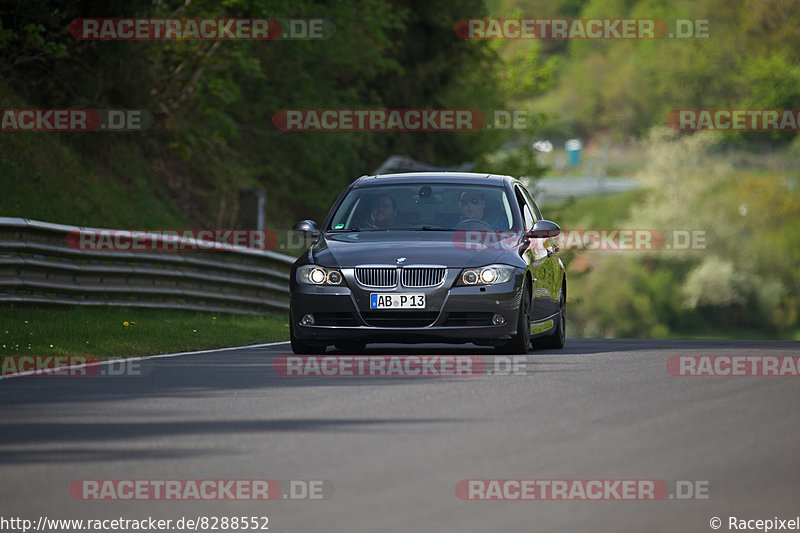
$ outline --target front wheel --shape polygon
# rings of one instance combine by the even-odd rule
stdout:
[[[526,278],[523,285],[522,292],[522,300],[520,303],[517,324],[517,331],[510,341],[503,345],[497,347],[497,352],[511,355],[524,354],[528,353],[531,344],[530,333],[530,321],[531,291]]]
[[[550,335],[543,337],[541,341],[535,342],[537,348],[554,349],[562,349],[565,345],[565,333],[566,325],[565,321],[566,315],[566,291],[563,287],[560,302],[559,314],[555,331]]]

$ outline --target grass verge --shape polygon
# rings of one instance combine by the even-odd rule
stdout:
[[[99,359],[147,355],[281,341],[288,339],[288,315],[278,314],[250,315],[219,314],[187,311],[112,307],[98,308],[73,307],[61,309],[7,306],[0,308],[0,355],[90,355]]]

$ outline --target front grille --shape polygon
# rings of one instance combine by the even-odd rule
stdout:
[[[397,269],[393,267],[357,267],[355,270],[356,280],[362,285],[372,287],[393,287],[397,285]]]
[[[378,311],[362,312],[362,316],[367,323],[371,326],[378,327],[395,327],[402,328],[407,327],[411,328],[418,327],[425,327],[431,325],[437,318],[439,312],[415,311]]]
[[[401,270],[401,282],[403,286],[412,288],[431,287],[437,286],[444,280],[447,270],[445,267],[406,267]]]

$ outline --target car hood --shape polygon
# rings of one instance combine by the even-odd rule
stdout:
[[[443,231],[376,231],[333,234],[326,234],[311,247],[309,261],[324,266],[346,268],[364,264],[381,264],[394,265],[398,263],[398,258],[406,258],[403,265],[432,264],[454,267],[480,266],[498,262],[513,264],[521,264],[521,258],[514,250],[498,249],[498,246],[490,246],[464,245],[463,233]]]

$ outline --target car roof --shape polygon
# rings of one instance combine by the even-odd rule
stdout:
[[[513,183],[519,181],[510,176],[482,173],[436,171],[434,172],[416,172],[373,175],[366,175],[359,178],[353,183],[353,187],[383,184],[401,184],[411,182],[418,183],[422,182],[464,184],[479,184],[501,186],[507,183]]]

